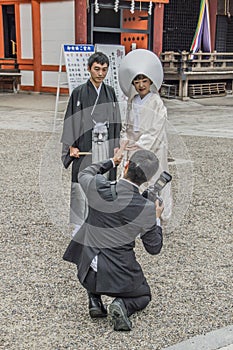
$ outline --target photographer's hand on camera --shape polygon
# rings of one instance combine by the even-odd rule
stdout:
[[[156,218],[160,219],[161,217],[161,215],[164,209],[164,204],[162,203],[161,205],[158,199],[155,201],[155,202]]]

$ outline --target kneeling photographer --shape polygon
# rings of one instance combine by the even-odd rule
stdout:
[[[155,203],[144,197],[139,193],[139,186],[147,181],[157,172],[159,165],[158,159],[151,151],[143,150],[136,151],[125,165],[123,177],[113,184],[103,175],[114,167],[120,164],[123,158],[124,146],[122,146],[112,159],[90,165],[79,174],[79,181],[88,199],[89,213],[87,218],[68,246],[63,257],[67,261],[75,263],[78,269],[78,278],[80,282],[87,291],[89,303],[89,313],[91,318],[100,318],[109,315],[115,331],[128,331],[132,329],[132,324],[129,318],[135,312],[144,309],[151,300],[150,288],[143,273],[142,269],[135,256],[135,240],[139,235],[147,252],[152,255],[159,254],[163,243],[162,230],[160,222],[160,218],[164,208],[163,204],[159,204],[159,199]],[[105,295],[115,298],[107,308],[102,302],[101,295]]]

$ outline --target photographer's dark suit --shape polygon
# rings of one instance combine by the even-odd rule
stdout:
[[[147,252],[154,255],[159,253],[162,247],[162,231],[161,227],[156,225],[155,205],[140,194],[137,186],[130,182],[124,179],[120,179],[115,186],[110,183],[103,174],[108,171],[113,167],[112,160],[99,163],[89,166],[79,174],[79,181],[88,199],[89,207],[89,215],[84,224],[71,241],[65,253],[63,258],[68,261],[75,263],[78,268],[78,277],[82,285],[90,292],[100,294],[119,297],[123,299],[130,314],[145,307],[151,299],[150,289],[147,283],[140,265],[136,260],[134,251],[135,243],[135,238],[140,234],[144,246]],[[90,267],[90,264],[96,255],[98,255],[97,273]],[[114,200],[114,193],[116,190],[116,197]]]

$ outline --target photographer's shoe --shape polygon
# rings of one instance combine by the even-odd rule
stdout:
[[[119,331],[130,331],[132,328],[132,324],[127,315],[127,311],[125,306],[123,300],[119,298],[116,298],[109,306],[109,314],[112,320],[114,328],[114,330]]]
[[[88,293],[89,301],[89,314],[91,318],[100,318],[107,317],[107,310],[105,306],[103,304],[100,295],[92,294],[93,293]]]

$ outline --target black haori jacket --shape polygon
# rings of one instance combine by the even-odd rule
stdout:
[[[63,163],[66,168],[72,163],[72,182],[78,182],[78,173],[87,166],[92,163],[92,155],[80,156],[80,158],[74,158],[69,156],[69,146],[77,147],[82,152],[92,152],[92,130],[94,125],[94,121],[103,123],[107,121],[109,125],[108,133],[109,151],[109,157],[113,156],[114,148],[119,147],[119,143],[121,126],[121,119],[120,112],[116,96],[113,88],[103,83],[102,84],[98,99],[96,90],[89,79],[86,83],[75,88],[72,93],[69,100],[64,120],[61,142],[63,143],[62,158]],[[110,173],[110,179],[115,179],[115,172],[113,169]]]

